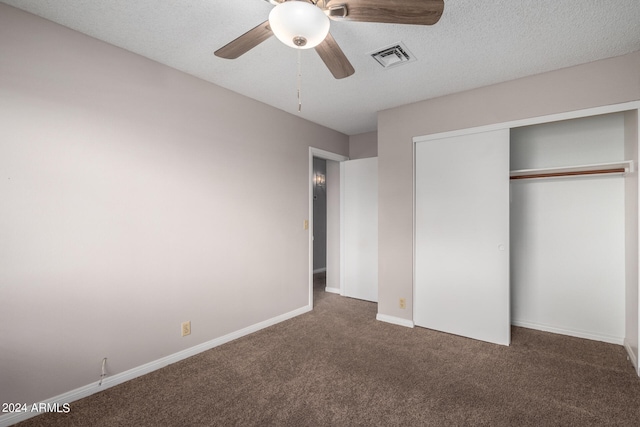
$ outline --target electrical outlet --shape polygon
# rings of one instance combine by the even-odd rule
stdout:
[[[181,324],[181,328],[182,334],[183,337],[191,334],[191,325],[190,321],[186,321]]]
[[[309,228],[309,220],[304,220],[303,224],[303,228],[304,230],[308,230]]]
[[[400,309],[406,309],[406,299],[404,298],[400,298],[399,301],[399,305]]]

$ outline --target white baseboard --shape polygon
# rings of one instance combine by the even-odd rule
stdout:
[[[325,268],[321,268],[313,270],[313,274],[322,273],[322,272],[326,272],[326,266]]]
[[[584,331],[561,328],[551,326],[512,319],[511,322],[512,325],[531,329],[554,333],[570,336],[587,339],[621,345],[624,345],[624,338],[588,332]]]
[[[411,320],[409,320],[393,316],[386,315],[378,313],[376,317],[377,320],[380,321],[406,327],[413,328],[415,323]]]
[[[34,404],[38,405],[41,403],[48,404],[53,408],[57,403],[62,410],[63,404],[75,401],[159,369],[218,346],[305,313],[311,311],[312,307],[308,305],[295,310],[258,323],[209,341],[123,372],[104,378],[102,385],[98,385],[98,381]],[[38,415],[38,412],[17,412],[0,416],[0,427],[7,427]],[[28,405],[28,409],[33,406]]]
[[[331,287],[327,287],[329,286],[325,287],[325,292],[333,293],[337,294],[341,294],[341,292],[339,288]]]
[[[635,369],[636,373],[640,376],[640,370],[638,364],[638,355],[633,352],[633,350],[626,339],[624,341],[624,346],[627,352],[629,358]]]

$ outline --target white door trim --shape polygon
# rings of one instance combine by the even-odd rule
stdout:
[[[554,114],[535,117],[511,121],[470,128],[456,130],[413,137],[413,143],[425,141],[485,132],[496,130],[527,126],[558,121],[573,119],[631,110],[640,109],[640,100],[624,103],[604,106]]]

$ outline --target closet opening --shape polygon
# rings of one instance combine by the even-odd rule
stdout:
[[[514,326],[622,345],[638,373],[639,311],[639,211],[638,162],[640,123],[640,103],[633,102],[422,136],[414,138],[414,325],[503,345],[510,344],[510,326]]]
[[[625,340],[627,312],[627,241],[628,217],[625,211],[637,205],[637,194],[629,196],[625,188],[628,184],[625,175],[634,173],[634,162],[625,138],[625,113],[621,112],[514,128],[510,129],[510,300],[512,325],[623,345]],[[637,319],[637,300],[635,314]]]

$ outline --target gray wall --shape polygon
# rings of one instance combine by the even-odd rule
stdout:
[[[377,131],[376,131],[349,136],[349,155],[350,159],[357,159],[374,157],[378,157],[378,135]]]
[[[308,146],[348,155],[348,137],[0,3],[0,196],[0,402],[37,402],[98,381],[102,357],[108,357],[108,372],[113,375],[309,305],[308,231],[303,230],[303,220],[308,219]],[[192,335],[180,337],[180,323],[191,320]]]
[[[412,306],[413,282],[413,137],[478,126],[636,100],[640,99],[640,51],[632,54],[550,72],[382,111],[378,116],[379,204],[379,313],[409,320],[413,319]],[[407,297],[407,309],[398,308],[397,300],[402,297]]]

